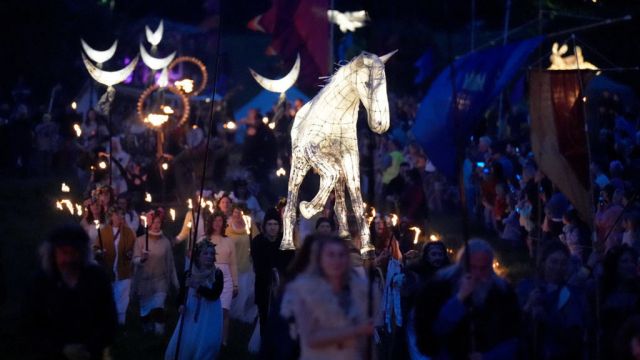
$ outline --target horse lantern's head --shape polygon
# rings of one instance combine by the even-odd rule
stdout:
[[[380,57],[374,54],[363,52],[353,61],[355,74],[354,78],[356,91],[368,114],[368,124],[372,131],[381,134],[388,130],[390,123],[389,106],[388,102],[384,64],[398,50],[396,50]]]

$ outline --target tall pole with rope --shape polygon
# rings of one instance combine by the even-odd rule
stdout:
[[[466,276],[470,268],[470,255],[468,246],[469,240],[469,217],[467,203],[467,198],[464,183],[464,169],[463,165],[465,156],[465,139],[455,132],[453,133],[456,152],[455,156],[457,175],[458,190],[460,199],[462,230],[462,235],[464,247],[464,258],[463,258],[465,270],[463,276]],[[454,53],[450,30],[447,27],[447,47],[450,65],[450,77],[452,93],[451,94],[452,98],[449,111],[452,111],[452,120],[454,125],[454,129],[460,129],[460,117],[458,111],[457,101],[458,93],[456,83],[456,73]],[[474,315],[474,310],[471,302],[467,306],[469,317],[469,336],[468,341],[470,353],[474,353],[476,349],[476,343]],[[475,35],[474,31],[475,21],[475,0],[472,0],[472,37],[471,41],[472,51],[475,46]],[[448,2],[445,6],[446,15],[450,14]]]
[[[188,273],[192,272],[194,261],[193,257],[194,253],[197,231],[201,217],[202,203],[201,199],[203,195],[206,176],[207,165],[209,156],[211,138],[214,128],[214,101],[217,88],[217,83],[220,59],[220,49],[223,18],[222,5],[225,1],[220,1],[219,14],[219,23],[217,35],[215,63],[213,81],[213,86],[210,105],[208,115],[208,126],[203,166],[201,177],[199,196],[197,200],[197,205],[196,216],[194,222],[194,234],[191,238],[188,248],[190,252],[190,259]],[[184,307],[180,323],[174,359],[177,360],[179,359],[180,348],[184,325],[184,314],[186,314],[187,306],[188,290],[184,292],[184,297],[182,300]]]

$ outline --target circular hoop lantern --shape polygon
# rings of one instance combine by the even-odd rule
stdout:
[[[177,88],[173,86],[169,85],[165,89],[178,97],[183,107],[183,111],[182,115],[176,125],[176,126],[180,126],[186,123],[188,119],[190,111],[190,106],[189,101],[187,97],[182,91]],[[145,122],[145,118],[149,115],[144,113],[144,103],[152,93],[160,88],[160,85],[154,84],[143,91],[138,100],[137,105],[137,111],[139,119],[148,127],[155,128],[151,123]]]
[[[200,70],[202,78],[200,84],[191,92],[185,95],[190,97],[195,96],[202,92],[205,88],[208,80],[208,75],[206,67],[203,62],[198,59],[194,57],[185,56],[181,56],[173,60],[169,65],[167,69],[170,73],[175,66],[181,63],[189,63],[194,65]]]

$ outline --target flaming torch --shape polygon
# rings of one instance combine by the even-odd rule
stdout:
[[[413,230],[415,233],[413,244],[417,244],[421,231],[418,227],[411,227],[410,230]]]
[[[242,214],[242,217],[245,224],[245,230],[249,236],[250,241],[252,237],[251,216]]]
[[[100,221],[96,219],[95,218],[94,222],[98,235],[99,244],[101,252],[102,251],[104,251],[103,241],[102,238],[100,228]]]
[[[146,214],[143,213],[140,217],[143,223],[145,230],[145,250],[148,251],[149,251],[149,239],[148,222]]]

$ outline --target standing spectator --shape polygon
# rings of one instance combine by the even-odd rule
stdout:
[[[638,253],[633,249],[626,246],[615,246],[607,251],[604,259],[600,290],[601,290],[600,318],[602,325],[602,354],[608,354],[612,353],[615,340],[621,325],[625,320],[640,313],[638,306],[640,299],[640,278],[637,271],[638,263]]]
[[[186,274],[185,280],[180,292],[179,299],[184,301],[186,296],[186,305],[180,305],[179,309],[180,317],[165,353],[165,360],[176,359],[175,354],[181,326],[182,326],[180,353],[178,359],[190,360],[195,359],[216,359],[220,349],[222,338],[222,310],[219,298],[223,288],[223,273],[215,267],[215,245],[207,241],[203,241],[197,245],[194,254],[194,266],[192,272]]]
[[[637,250],[640,250],[640,215],[636,212],[633,212],[623,215],[623,227],[625,231],[623,234],[622,243]]]
[[[254,302],[254,292],[255,276],[251,265],[250,248],[250,234],[258,231],[254,221],[245,221],[245,215],[242,207],[236,204],[232,204],[232,214],[226,232],[227,236],[232,240],[235,245],[235,252],[237,261],[238,273],[238,294],[232,302],[230,312],[231,318],[247,323],[253,322],[257,315],[257,309]]]
[[[525,321],[524,335],[526,339],[524,353],[531,354],[537,352],[538,356],[531,358],[550,359],[580,359],[585,357],[586,349],[583,343],[589,322],[587,302],[583,290],[568,285],[570,253],[566,246],[556,240],[548,244],[542,252],[540,267],[540,280],[536,283],[532,280],[526,279],[518,286],[518,293]],[[537,330],[538,344],[531,343]]]
[[[371,225],[371,242],[375,248],[375,252],[374,265],[382,269],[384,275],[386,272],[387,266],[391,258],[398,260],[402,257],[397,239],[395,239],[392,229],[391,230],[383,217],[376,217]]]
[[[217,198],[216,206],[216,210],[220,212],[224,215],[226,219],[230,217],[232,213],[232,206],[233,202],[230,196],[224,192],[220,192],[221,195]]]
[[[53,122],[49,113],[43,115],[41,123],[36,126],[34,131],[35,135],[38,164],[36,169],[36,173],[41,176],[49,174],[52,168],[53,156],[58,149],[60,139],[59,130],[57,123]]]
[[[284,318],[294,317],[300,340],[301,354],[300,359],[364,359],[366,337],[373,333],[373,324],[367,313],[367,285],[358,275],[350,270],[348,245],[340,238],[330,237],[322,239],[315,244],[307,271],[288,285],[282,303],[281,313]]]
[[[139,227],[139,216],[137,212],[130,206],[128,197],[126,195],[122,195],[118,197],[117,203],[119,207],[123,210],[124,214],[124,218],[127,225],[136,235]]]
[[[103,359],[103,354],[108,353],[108,347],[112,345],[115,339],[117,323],[116,307],[114,303],[109,279],[101,268],[90,263],[89,239],[85,231],[78,225],[67,225],[54,230],[40,249],[41,268],[37,275],[27,298],[25,315],[29,322],[33,343],[32,349],[36,352],[36,359]]]
[[[124,209],[113,205],[109,210],[108,214],[109,222],[106,226],[101,228],[99,238],[103,241],[99,244],[94,244],[97,261],[104,267],[106,272],[111,275],[112,280],[113,292],[118,314],[118,322],[121,326],[125,324],[125,319],[130,297],[131,281],[133,273],[133,250],[136,239],[134,232],[128,227],[124,219]]]
[[[421,353],[439,359],[469,359],[490,358],[511,359],[516,357],[519,312],[517,298],[508,283],[494,272],[492,266],[494,255],[493,250],[485,240],[472,239],[465,250],[460,252],[457,263],[438,272],[434,280],[425,287],[419,297],[426,300],[417,302],[414,324],[417,338],[417,346]],[[465,251],[469,252],[469,269],[465,265]],[[473,313],[469,312],[469,306],[473,306]],[[475,346],[471,347],[471,341]]]
[[[233,182],[234,190],[230,195],[230,198],[234,204],[243,205],[251,214],[254,221],[261,222],[264,216],[264,212],[262,210],[258,201],[254,195],[250,191],[246,180],[242,179],[238,179]]]
[[[223,325],[222,346],[227,346],[229,323],[229,312],[231,308],[232,299],[238,295],[238,266],[234,241],[226,236],[227,219],[224,213],[217,211],[209,218],[209,222],[205,228],[208,236],[206,240],[212,242],[216,247],[216,266],[223,272],[224,286],[220,298],[223,311]]]
[[[595,217],[595,223],[596,239],[600,245],[604,245],[607,250],[621,243],[623,231],[621,224],[616,225],[616,220],[622,212],[623,208],[621,204],[622,200],[622,191],[617,189],[611,184],[607,184],[600,193],[598,208]]]
[[[90,237],[90,242],[93,243],[98,240],[98,231],[96,225],[97,220],[98,225],[103,222],[103,215],[102,208],[99,203],[95,197],[90,197],[83,202],[84,209],[83,213],[83,217],[80,224]]]
[[[400,145],[393,139],[389,139],[386,141],[387,149],[386,153],[380,154],[384,157],[381,159],[383,164],[382,173],[382,179],[383,193],[385,194],[389,193],[388,188],[392,180],[398,176],[400,172],[400,167],[404,160],[403,154],[400,150]]]
[[[282,241],[282,222],[281,217],[277,210],[273,209],[269,209],[266,213],[263,223],[263,232],[251,240],[251,256],[253,263],[253,267],[256,278],[255,283],[255,302],[258,308],[261,339],[266,339],[266,331],[268,327],[268,319],[270,299],[273,278],[272,274],[273,268],[277,269],[280,273],[284,273],[288,263],[284,252],[279,249]]]
[[[329,218],[325,217],[320,217],[316,222],[315,229],[318,234],[328,236],[334,234],[336,229],[335,230],[335,225],[333,221]]]
[[[164,212],[161,208],[146,214],[149,225],[147,242],[145,235],[138,237],[134,249],[134,256],[135,272],[133,289],[140,302],[140,314],[145,332],[154,332],[158,335],[164,334],[165,326],[165,301],[171,287],[178,289],[179,287],[170,240],[162,233],[162,226],[164,219]]]

